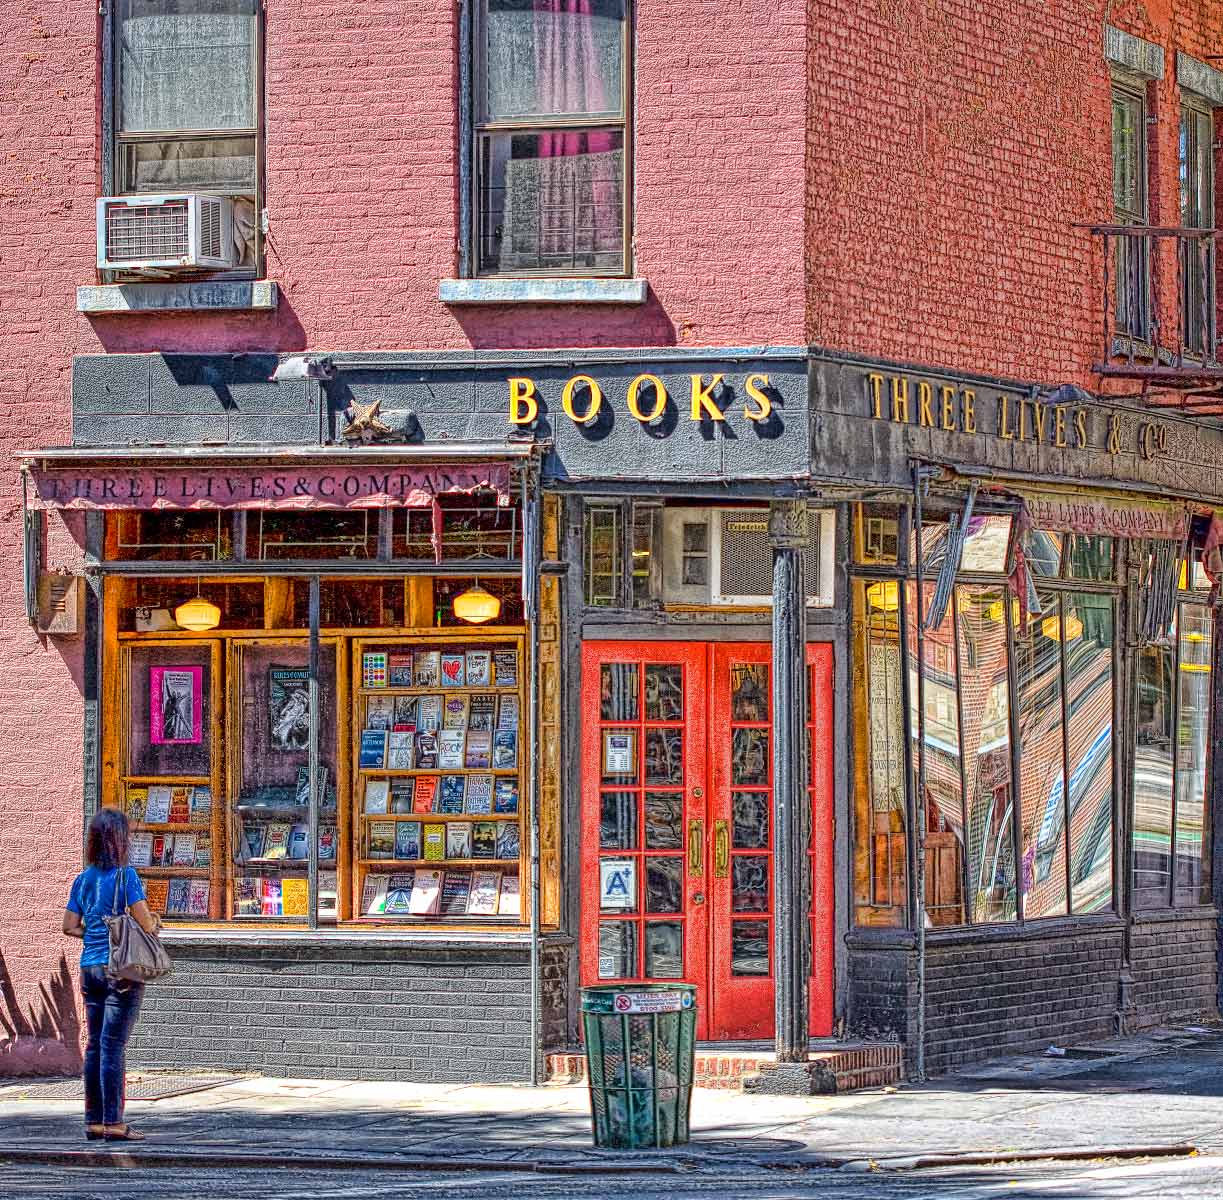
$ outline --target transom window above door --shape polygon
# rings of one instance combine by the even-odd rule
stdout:
[[[626,0],[481,0],[477,9],[475,113],[475,215],[476,269],[478,274],[620,275],[627,272],[628,178],[628,17]]]

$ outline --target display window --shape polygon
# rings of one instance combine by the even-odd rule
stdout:
[[[103,804],[124,808],[132,822],[132,862],[148,883],[149,904],[169,922],[292,927],[518,927],[528,924],[530,820],[527,649],[522,597],[520,513],[463,496],[429,510],[391,513],[108,513],[106,573],[103,584],[104,638]],[[398,537],[405,552],[428,545],[428,559],[403,574],[352,571]],[[559,912],[559,873],[549,855],[548,911]],[[551,803],[560,803],[555,779],[544,777]],[[549,846],[557,842],[558,818],[547,820]],[[468,558],[480,561],[480,576],[462,570]],[[245,550],[247,567],[233,560],[235,546]],[[284,564],[263,575],[261,564]]]

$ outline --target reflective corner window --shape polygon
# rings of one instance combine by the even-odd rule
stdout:
[[[899,510],[895,508],[885,508],[858,504],[855,515],[857,561],[864,564],[879,565],[896,565],[899,549]]]
[[[1114,578],[1114,539],[1106,536],[1072,534],[1067,537],[1066,571],[1068,577],[1075,580],[1107,582]]]
[[[1026,564],[1030,572],[1034,575],[1047,578],[1057,578],[1060,574],[1062,548],[1064,535],[1057,532],[1040,529],[1030,529],[1023,539],[1023,550]]]

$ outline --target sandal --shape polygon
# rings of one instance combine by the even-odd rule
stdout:
[[[85,1128],[85,1139],[90,1141],[103,1139],[105,1134],[106,1125],[100,1124],[87,1124]]]
[[[130,1125],[125,1124],[120,1126],[107,1126],[102,1136],[105,1141],[141,1141],[146,1140],[145,1135],[134,1130]]]

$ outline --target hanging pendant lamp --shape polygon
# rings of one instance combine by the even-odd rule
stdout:
[[[195,632],[203,632],[217,627],[220,623],[222,614],[219,607],[201,596],[199,583],[197,585],[197,596],[177,607],[174,612],[174,620],[181,628]]]
[[[474,624],[486,623],[499,617],[502,601],[481,586],[477,580],[472,586],[455,596],[452,606],[454,615],[463,621]]]

